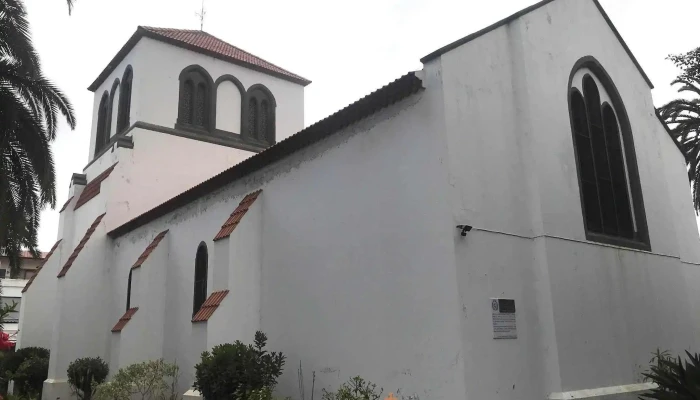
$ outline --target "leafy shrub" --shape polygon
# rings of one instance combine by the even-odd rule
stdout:
[[[206,351],[202,353],[201,362],[195,366],[195,381],[193,387],[199,391],[206,400],[232,399],[249,400],[254,396],[268,395],[270,396],[277,382],[277,378],[281,375],[285,361],[285,357],[282,353],[274,352],[268,353],[264,348],[267,341],[266,335],[259,330],[255,335],[254,345],[245,345],[240,340],[232,344],[223,344],[214,347],[211,352]]]
[[[48,378],[49,358],[32,357],[25,360],[19,367],[15,373],[10,374],[10,379],[14,381],[15,393],[24,398],[34,399],[41,398],[43,383]]]
[[[168,363],[160,359],[130,365],[119,370],[114,376],[111,382],[102,383],[97,386],[93,398],[97,400],[130,400],[134,399],[151,400],[178,400],[177,383],[179,376],[179,367],[175,364]]]
[[[376,400],[380,398],[384,388],[380,388],[377,392],[376,384],[366,381],[359,376],[356,376],[343,383],[336,392],[330,392],[325,389],[322,390],[322,400]]]
[[[48,359],[50,356],[50,352],[48,349],[39,347],[25,347],[27,348],[22,348],[12,353],[8,353],[3,359],[3,369],[7,372],[14,373],[24,361],[30,358],[44,358]]]
[[[70,363],[67,370],[68,382],[74,394],[81,400],[90,400],[93,396],[96,385],[104,382],[109,372],[108,364],[104,360],[99,357],[93,358],[83,358],[77,359]]]
[[[641,395],[643,398],[661,400],[696,400],[700,399],[700,355],[697,354],[693,355],[686,351],[687,359],[684,364],[680,356],[676,359],[671,358],[667,356],[656,358],[656,364],[651,364],[649,372],[643,374],[646,379],[650,380],[658,385],[658,387],[645,394]]]
[[[2,361],[2,367],[3,373],[2,380],[5,382],[11,380],[15,380],[15,394],[21,397],[41,397],[43,382],[48,377],[48,366],[50,354],[48,349],[37,347],[27,347],[18,350],[12,353],[7,353]]]

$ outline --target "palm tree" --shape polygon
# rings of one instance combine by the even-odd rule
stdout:
[[[685,157],[688,170],[689,178],[692,184],[692,193],[694,205],[696,212],[700,211],[700,152],[700,48],[693,51],[679,55],[673,55],[669,57],[682,71],[681,75],[670,84],[675,85],[680,85],[678,92],[688,96],[671,101],[657,110],[661,118],[668,126],[674,140],[678,142]]]
[[[0,0],[0,250],[8,256],[13,275],[19,271],[20,251],[25,248],[38,257],[37,238],[40,211],[47,205],[55,208],[55,173],[52,153],[49,145],[56,137],[59,113],[63,115],[71,128],[75,129],[75,119],[72,107],[61,91],[42,75],[38,57],[31,42],[25,8],[21,0]]]

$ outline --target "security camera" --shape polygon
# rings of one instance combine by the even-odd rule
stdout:
[[[472,226],[468,225],[457,225],[456,228],[461,231],[461,236],[465,237],[469,231],[470,232],[472,230]]]

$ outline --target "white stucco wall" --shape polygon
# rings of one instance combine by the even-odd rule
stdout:
[[[543,399],[564,392],[636,383],[656,347],[677,352],[698,347],[700,299],[694,288],[700,265],[700,251],[683,159],[655,117],[649,88],[591,1],[558,0],[427,63],[421,75],[425,90],[312,146],[115,239],[105,238],[105,232],[208,175],[242,160],[246,154],[166,134],[133,130],[134,149],[119,148],[87,169],[88,181],[118,159],[119,163],[97,197],[70,216],[74,232],[62,247],[54,268],[58,270],[96,216],[107,210],[107,215],[65,278],[56,281],[55,272],[36,282],[58,282],[53,331],[50,379],[63,380],[68,361],[88,353],[108,358],[112,372],[130,363],[160,356],[181,366],[181,393],[189,387],[201,352],[221,342],[250,341],[256,328],[268,333],[270,350],[282,351],[289,357],[277,390],[282,396],[298,394],[297,367],[301,361],[307,380],[315,370],[317,397],[322,388],[331,389],[358,374],[390,392],[427,399]],[[586,242],[567,105],[568,79],[575,61],[590,54],[601,62],[617,86],[632,124],[652,251],[640,251]],[[207,323],[191,323],[195,253],[202,241],[209,252],[208,292],[227,289],[231,291]],[[160,72],[170,83],[159,93],[144,93],[138,109],[158,124],[173,124],[177,114],[177,77],[184,64]],[[490,300],[493,296],[516,300],[518,339],[493,340]],[[120,334],[108,332],[124,313],[129,269],[158,232],[170,231],[132,279],[132,305],[140,309]],[[264,190],[230,237],[214,243],[212,239],[245,195],[260,188]],[[175,64],[179,49],[145,39],[133,50]],[[280,92],[298,100],[304,93],[265,82],[276,97],[280,114]],[[205,59],[201,63],[216,80],[223,62]],[[458,235],[456,224],[474,225],[465,238]],[[55,398],[65,386],[54,384],[49,398]],[[227,68],[248,87],[251,81]],[[139,69],[133,64],[136,91]]]
[[[428,80],[442,85],[450,170],[450,195],[455,221],[475,226],[465,241],[455,243],[458,277],[464,309],[464,356],[480,362],[465,363],[467,398],[543,398],[551,393],[637,383],[650,355],[658,346],[678,353],[698,346],[692,335],[700,328],[696,310],[698,299],[686,282],[696,277],[699,246],[683,159],[655,116],[650,89],[592,1],[555,1],[448,53],[425,65]],[[586,242],[567,104],[568,79],[576,60],[592,54],[607,70],[620,93],[631,122],[651,242],[652,252],[641,252]],[[518,339],[514,341],[490,341],[490,312],[487,301],[491,297],[515,298],[518,311]]]
[[[102,183],[103,189],[110,192],[105,219],[108,231],[136,217],[184,191],[255,154],[252,152],[139,128],[135,128],[129,134],[133,139],[134,149],[118,148],[112,154],[113,160],[106,163],[105,168],[118,161],[119,163],[106,181]],[[95,163],[88,168],[88,177],[100,172],[101,167]],[[102,158],[109,158],[106,154]]]
[[[184,68],[196,64],[202,66],[210,75],[213,81],[224,75],[231,75],[238,79],[246,89],[255,84],[263,84],[271,91],[276,101],[276,140],[280,141],[304,128],[304,86],[240,66],[148,38],[142,38],[102,84],[95,90],[91,136],[90,159],[94,153],[94,148],[98,109],[101,96],[105,90],[109,92],[115,79],[121,79],[127,66],[132,65],[133,73],[130,123],[141,121],[167,127],[173,128],[177,118],[178,109],[179,75]],[[225,103],[216,108],[225,114],[217,113],[217,128],[240,133],[240,122],[240,99],[229,95],[228,90],[231,83],[223,83]]]
[[[442,175],[436,144],[427,133],[430,113],[417,96],[393,107],[380,116],[367,120],[321,145],[297,155],[284,164],[250,178],[249,182],[267,181],[260,196],[229,240],[230,244],[229,294],[210,321],[207,348],[221,341],[252,340],[252,325],[237,312],[245,309],[242,298],[254,299],[256,295],[242,296],[243,286],[255,281],[255,267],[246,272],[255,259],[256,218],[261,218],[262,267],[260,289],[260,328],[270,336],[269,348],[286,352],[289,366],[302,362],[306,371],[318,371],[316,389],[333,387],[357,373],[388,388],[440,398],[464,396],[458,297],[454,271],[453,228],[447,202],[435,202],[435,194],[444,189],[445,180],[427,178]],[[169,282],[167,293],[173,296],[167,300],[166,358],[177,359],[184,371],[184,382],[190,384],[192,376],[187,374],[198,359],[203,344],[196,342],[198,325],[190,323],[194,255],[199,242],[206,241],[211,257],[219,259],[211,240],[243,196],[257,187],[242,181],[115,241],[120,265],[135,258],[158,229],[168,226],[170,239]],[[297,390],[296,369],[289,367],[280,382],[279,392],[292,395]],[[215,337],[211,329],[225,320],[232,335]],[[346,183],[363,180],[363,190]],[[128,275],[124,269],[116,281],[124,281]]]
[[[241,94],[237,86],[230,81],[223,81],[217,86],[216,121],[216,128],[226,131],[240,133],[241,127]]]

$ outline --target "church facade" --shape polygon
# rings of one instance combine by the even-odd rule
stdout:
[[[257,329],[268,334],[270,348],[287,354],[287,365],[276,390],[280,395],[298,397],[297,365],[316,373],[316,390],[333,388],[357,374],[400,396],[426,399],[631,399],[651,387],[640,378],[654,349],[700,349],[700,297],[694,287],[700,276],[700,246],[683,156],[654,112],[650,81],[596,0],[546,0],[424,57],[422,69],[403,76],[323,120],[304,128],[304,87],[311,82],[202,32],[140,27],[89,89],[95,93],[90,161],[83,172],[72,177],[70,197],[62,209],[57,242],[24,293],[18,347],[39,346],[51,348],[49,377],[44,386],[44,399],[70,398],[65,369],[75,358],[98,355],[109,362],[111,373],[134,362],[162,358],[181,366],[180,391],[191,397],[194,368],[202,351],[239,339],[250,343]]]

